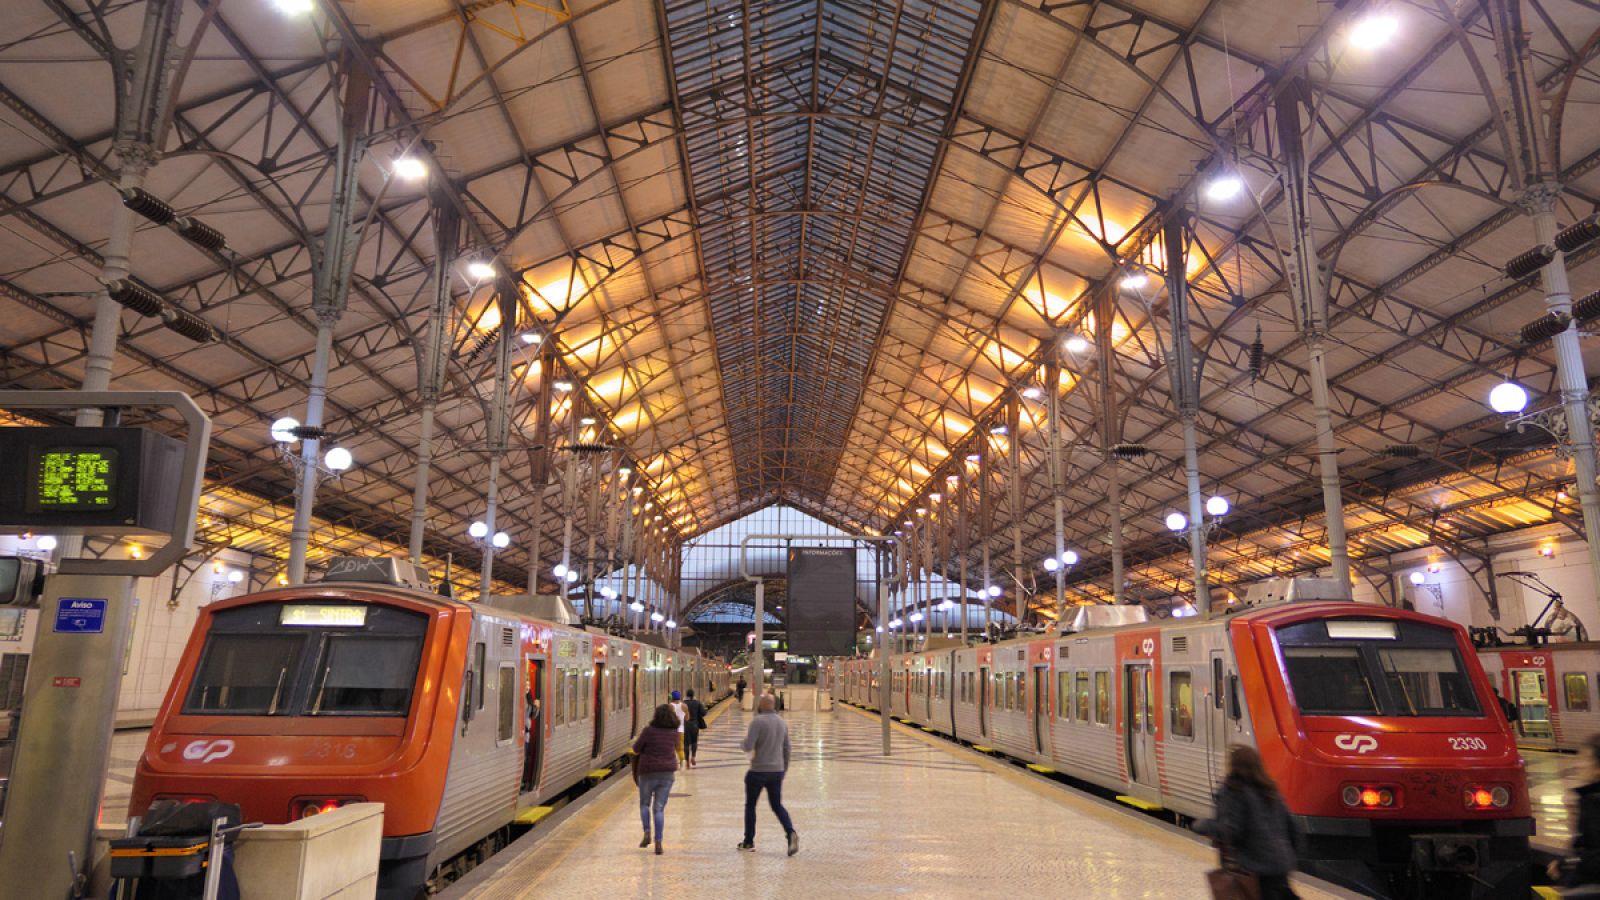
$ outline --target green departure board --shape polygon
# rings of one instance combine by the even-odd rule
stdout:
[[[40,509],[67,510],[110,510],[116,503],[117,450],[110,447],[60,447],[44,449],[37,454],[29,483],[33,492],[33,499]]]

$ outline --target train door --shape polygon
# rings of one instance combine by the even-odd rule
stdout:
[[[1151,665],[1141,663],[1125,665],[1122,695],[1125,745],[1130,776],[1133,782],[1148,785],[1155,785],[1155,744],[1153,728],[1153,705]]]
[[[594,725],[591,758],[597,757],[601,754],[603,746],[605,717],[604,710],[604,686],[605,664],[596,662],[593,669],[593,678],[592,699],[593,721]]]
[[[521,788],[525,793],[537,787],[542,770],[543,740],[544,730],[543,711],[547,705],[545,694],[544,662],[540,658],[529,656],[525,658],[526,687],[525,702],[525,756]]]
[[[1049,669],[1047,665],[1034,666],[1033,690],[1034,694],[1033,711],[1033,727],[1035,750],[1041,757],[1044,753],[1044,744],[1043,737],[1049,727],[1048,721],[1049,709]]]
[[[1542,669],[1513,668],[1511,673],[1513,696],[1520,715],[1516,725],[1520,736],[1536,739],[1553,740],[1553,730],[1550,719],[1550,710],[1546,672]]]
[[[922,718],[925,723],[931,725],[933,719],[932,710],[936,675],[930,659],[925,665],[924,676],[924,709]]]
[[[636,735],[639,731],[639,705],[640,671],[639,664],[632,664],[630,682],[631,734]]]
[[[1215,648],[1210,655],[1210,676],[1209,701],[1205,706],[1206,716],[1207,766],[1211,785],[1219,785],[1226,773],[1226,758],[1228,743],[1225,697],[1225,651]]]
[[[979,685],[978,696],[978,708],[979,730],[980,736],[988,737],[988,730],[987,713],[990,690],[989,667],[980,667],[978,678]]]

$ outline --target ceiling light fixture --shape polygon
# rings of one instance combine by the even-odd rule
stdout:
[[[1236,174],[1230,172],[1218,175],[1210,180],[1205,187],[1205,194],[1208,200],[1222,202],[1233,199],[1243,191],[1244,187],[1243,179]]]
[[[466,268],[466,272],[469,277],[479,281],[487,280],[493,278],[496,274],[496,269],[492,262],[480,261],[474,261],[467,264]]]
[[[1127,290],[1140,290],[1147,286],[1150,280],[1148,275],[1143,269],[1131,269],[1121,279],[1119,283],[1120,287]]]
[[[1528,398],[1527,391],[1517,383],[1510,381],[1505,381],[1493,388],[1489,394],[1488,400],[1491,408],[1495,411],[1502,414],[1512,414],[1521,412],[1527,406]]]
[[[419,181],[427,178],[429,170],[427,164],[420,159],[409,156],[404,156],[394,160],[392,174],[396,177],[406,181]]]
[[[1081,335],[1073,335],[1066,338],[1063,344],[1065,350],[1074,354],[1081,354],[1087,352],[1090,348],[1090,343],[1087,338]]]
[[[1364,17],[1352,25],[1347,36],[1349,44],[1357,49],[1364,50],[1376,50],[1389,43],[1398,32],[1400,24],[1396,16],[1386,13],[1374,13]]]

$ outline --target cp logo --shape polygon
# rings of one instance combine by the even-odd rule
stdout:
[[[187,760],[205,763],[225,758],[235,750],[235,742],[226,738],[213,741],[199,740],[191,743],[183,749],[183,757]]]
[[[1143,640],[1140,648],[1142,655],[1149,656],[1153,656],[1155,648],[1155,640],[1152,638],[1147,638]]]
[[[1546,658],[1542,656],[1535,656],[1531,658],[1532,665],[1543,666],[1546,664]]]
[[[1363,735],[1341,734],[1334,739],[1334,743],[1337,748],[1362,754],[1368,753],[1377,749],[1378,743],[1376,739],[1369,735]]]

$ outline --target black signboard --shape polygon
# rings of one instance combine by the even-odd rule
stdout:
[[[177,484],[184,445],[161,434],[140,428],[0,427],[0,531],[45,528],[60,533],[161,534],[170,529],[174,504],[180,491]]]
[[[798,547],[789,549],[787,565],[786,630],[789,654],[845,657],[853,652],[856,639],[856,552],[854,548],[832,547],[827,548]]]

